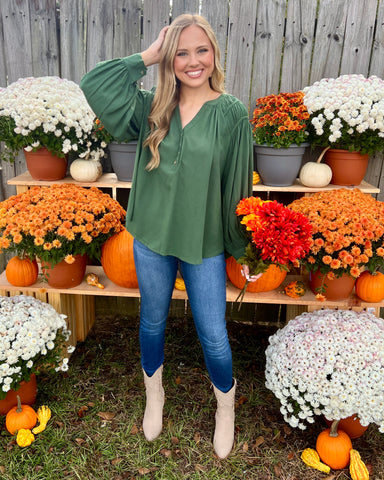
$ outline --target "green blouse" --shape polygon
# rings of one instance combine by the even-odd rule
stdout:
[[[217,255],[224,251],[236,258],[243,255],[247,241],[235,212],[239,199],[252,195],[253,148],[251,127],[245,106],[236,98],[228,94],[223,94],[215,100],[207,101],[193,119],[182,129],[178,106],[175,110],[171,120],[169,132],[160,145],[160,167],[151,171],[144,169],[151,158],[149,149],[141,145],[150,131],[147,120],[155,92],[138,89],[137,82],[147,71],[140,54],[135,54],[129,57],[102,62],[82,78],[81,86],[92,109],[111,134],[121,141],[139,137],[132,186],[127,207],[126,228],[133,236],[153,251],[163,255],[172,255],[191,264],[199,264],[205,258]]]

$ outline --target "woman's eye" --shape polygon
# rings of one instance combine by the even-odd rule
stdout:
[[[204,49],[200,49],[199,52],[200,53],[205,53],[209,50],[206,48],[202,48]]]
[[[186,52],[179,52],[175,55],[180,57],[182,56],[185,56],[186,54]]]

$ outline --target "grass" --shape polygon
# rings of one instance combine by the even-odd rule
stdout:
[[[234,356],[234,370],[239,384],[236,399],[236,435],[234,448],[227,460],[220,460],[215,456],[212,447],[215,406],[214,395],[205,369],[201,350],[191,320],[183,317],[168,320],[164,382],[166,394],[163,432],[157,440],[151,443],[146,442],[141,429],[141,424],[144,407],[144,388],[139,357],[138,334],[138,321],[137,317],[111,316],[98,316],[94,327],[86,341],[78,346],[70,361],[70,370],[64,374],[38,377],[39,392],[36,405],[47,404],[52,410],[52,417],[46,430],[38,435],[30,447],[20,448],[4,427],[1,431],[0,476],[2,480],[39,480],[77,479],[117,480],[152,479],[171,480],[278,479],[285,480],[350,479],[348,470],[336,471],[329,476],[305,466],[299,456],[305,447],[314,447],[317,435],[325,427],[321,421],[304,431],[291,429],[282,419],[277,400],[264,386],[264,352],[270,335],[274,330],[270,328],[233,322],[227,323]],[[362,438],[353,442],[372,472],[372,479],[384,479],[383,437],[372,424]]]

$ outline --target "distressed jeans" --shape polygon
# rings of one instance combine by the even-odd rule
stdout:
[[[173,256],[163,256],[154,252],[135,239],[134,244],[134,256],[141,298],[139,335],[141,352],[141,365],[149,377],[163,364],[164,358],[165,329],[176,276],[179,265],[184,279],[197,334],[202,346],[205,362],[211,381],[220,391],[227,392],[232,388],[232,355],[227,333],[225,316],[226,306],[226,278],[224,254],[213,257],[203,259],[202,264],[195,265],[184,262]]]

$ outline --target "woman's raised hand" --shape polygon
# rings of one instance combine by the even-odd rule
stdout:
[[[165,26],[160,32],[157,39],[144,51],[141,53],[143,61],[146,67],[155,64],[159,63],[160,59],[160,54],[163,43],[167,32],[170,26]]]

